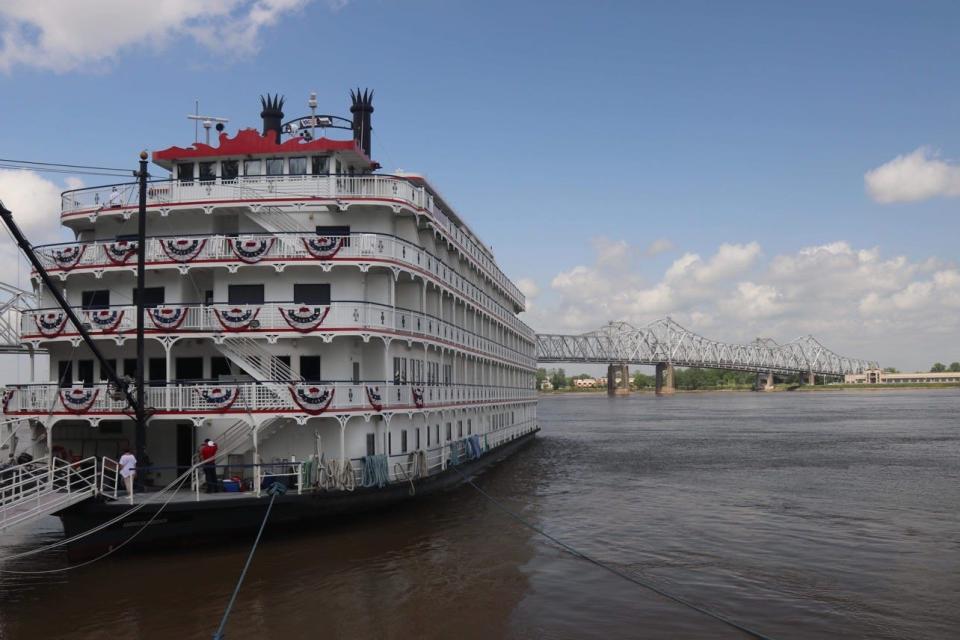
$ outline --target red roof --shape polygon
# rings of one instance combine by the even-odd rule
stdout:
[[[219,148],[198,142],[188,149],[175,146],[153,152],[152,159],[160,164],[181,159],[229,156],[244,156],[320,152],[352,152],[358,155],[358,160],[371,164],[370,159],[366,157],[361,147],[353,140],[331,140],[323,137],[309,142],[297,136],[278,144],[272,131],[263,136],[254,128],[241,129],[232,139],[225,132],[219,135]]]

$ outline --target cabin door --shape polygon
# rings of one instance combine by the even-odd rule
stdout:
[[[178,424],[176,428],[176,462],[179,476],[188,470],[192,464],[192,458],[194,451],[194,432],[192,424],[187,423],[185,424]]]

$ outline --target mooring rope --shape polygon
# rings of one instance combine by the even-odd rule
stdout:
[[[474,483],[472,479],[456,466],[452,466],[461,476],[465,482],[477,491],[501,511],[517,522],[551,541],[573,556],[584,560],[609,572],[677,603],[692,609],[725,624],[759,640],[774,640],[770,637],[683,598],[670,593],[651,583],[619,570],[578,550],[531,523],[504,505],[498,500]]]

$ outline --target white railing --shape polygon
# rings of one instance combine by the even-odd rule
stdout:
[[[159,315],[165,309],[183,309],[186,315],[175,328],[166,328],[147,317],[146,333],[227,335],[233,337],[252,337],[265,334],[288,334],[299,337],[303,335],[288,320],[291,311],[305,307],[312,312],[316,310],[324,318],[308,334],[353,332],[360,333],[381,331],[391,334],[444,342],[480,355],[494,357],[522,367],[535,368],[535,358],[426,314],[374,303],[337,301],[327,305],[304,305],[292,303],[272,303],[247,307],[235,305],[164,305],[150,312]],[[78,333],[63,313],[56,308],[23,312],[21,319],[21,338],[25,341],[65,340],[76,337]],[[101,310],[74,309],[81,321],[89,325],[88,330],[94,337],[124,335],[131,337],[136,327],[136,306],[115,306]],[[256,312],[256,317],[241,329],[229,326],[230,311],[237,309]],[[62,323],[62,328],[52,329],[55,323]]]
[[[108,457],[102,457],[101,464],[100,483],[99,490],[100,494],[116,499],[118,496],[118,492],[120,484],[120,466],[118,462]]]
[[[449,218],[426,189],[415,185],[406,179],[390,176],[366,176],[309,175],[305,176],[257,176],[223,180],[183,182],[173,180],[148,183],[147,207],[195,203],[251,200],[258,201],[297,201],[321,198],[380,199],[399,202],[425,214],[460,247],[461,251],[486,272],[488,276],[522,307],[526,300],[519,290],[499,269],[486,250]],[[137,184],[130,183],[67,191],[62,194],[61,211],[63,217],[99,215],[123,211],[137,206]]]
[[[410,242],[385,234],[354,233],[340,238],[341,246],[332,259],[338,262],[364,262],[387,261],[392,265],[399,263],[419,272],[426,272],[437,282],[484,310],[491,316],[522,336],[534,340],[534,331],[467,278],[432,254]],[[59,273],[63,280],[68,273],[85,270],[133,269],[137,261],[133,251],[126,255],[126,261],[119,264],[108,257],[108,251],[117,247],[115,240],[49,245],[37,248],[37,255],[50,273]],[[268,239],[273,243],[257,264],[286,264],[291,262],[318,261],[307,249],[305,242],[318,239],[316,234],[296,233],[279,233],[275,234],[241,234],[238,238]],[[210,263],[237,265],[244,265],[231,246],[232,237],[214,235],[195,238],[204,242],[195,258],[186,264],[208,267]],[[147,239],[146,265],[151,268],[160,267],[178,267],[183,264],[172,259],[164,249],[164,241],[177,239],[172,236],[166,238],[154,237]],[[73,251],[75,247],[82,248],[82,253],[76,261],[71,260],[61,266],[55,258],[56,252]],[[122,254],[113,260],[121,260]]]
[[[0,528],[5,529],[31,520],[36,517],[53,513],[96,494],[98,489],[97,461],[94,456],[72,463],[57,458],[37,460],[0,471]]]
[[[536,390],[525,388],[472,385],[428,385],[368,383],[364,384],[330,383],[294,383],[279,381],[266,383],[208,382],[154,386],[146,388],[146,404],[160,414],[239,414],[259,411],[298,415],[327,415],[338,412],[379,413],[371,403],[368,392],[380,394],[377,404],[382,411],[403,410],[452,406],[536,402]],[[86,387],[61,388],[54,384],[8,385],[5,389],[9,397],[5,415],[74,415],[82,419],[82,415],[126,414],[127,402],[119,395],[112,395],[106,384],[101,383]],[[333,394],[327,403],[325,393]]]

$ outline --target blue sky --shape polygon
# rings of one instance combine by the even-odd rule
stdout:
[[[183,4],[184,18],[143,26],[144,12],[103,0],[104,15],[82,20],[64,45],[55,41],[56,17],[21,7],[0,10],[0,89],[5,97],[0,132],[2,157],[123,166],[134,164],[137,151],[193,142],[193,126],[184,118],[199,98],[202,111],[231,118],[228,129],[258,125],[259,93],[285,93],[290,116],[301,114],[310,90],[318,92],[321,111],[347,114],[349,87],[375,89],[373,155],[389,171],[399,168],[425,173],[496,253],[504,270],[534,293],[528,320],[537,329],[585,330],[618,316],[640,323],[670,313],[693,328],[718,338],[741,339],[760,333],[784,340],[812,331],[836,349],[920,369],[932,359],[960,360],[954,283],[960,225],[953,187],[960,147],[960,5],[952,2],[500,2],[365,0],[332,3],[297,0],[236,0],[229,15],[197,14],[198,1]],[[865,173],[923,147],[913,172],[893,175],[894,189],[946,166],[945,188],[899,202],[880,203],[865,190]],[[844,272],[841,280],[818,279],[819,288],[797,285],[804,272]],[[11,51],[12,33],[35,49],[27,57]],[[732,265],[724,262],[721,246],[739,247]],[[596,281],[618,281],[624,286],[597,292]],[[859,277],[877,280],[863,287],[850,284]],[[726,303],[743,296],[738,314]],[[232,20],[237,29],[217,31]]]

